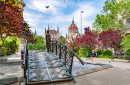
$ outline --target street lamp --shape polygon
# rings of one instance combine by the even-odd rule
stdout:
[[[84,11],[81,11],[81,36],[82,34],[82,13],[84,13]]]

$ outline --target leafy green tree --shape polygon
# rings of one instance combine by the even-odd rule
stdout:
[[[126,16],[127,14],[129,18],[130,16],[130,0],[122,0],[118,3],[117,4],[116,0],[106,0],[105,5],[103,8],[102,14],[97,14],[95,21],[93,24],[93,28],[98,31],[106,30],[111,29],[119,29],[125,27],[123,23],[123,19],[127,17]],[[122,17],[120,20],[118,17],[120,14]]]
[[[65,44],[65,38],[63,36],[59,36],[59,38],[57,40]]]
[[[130,48],[130,35],[124,35],[124,39],[122,40],[121,45],[122,46],[124,51],[128,51]]]
[[[29,43],[28,46],[29,50],[33,50],[34,47],[32,43]]]
[[[45,48],[44,42],[45,44],[44,39],[42,36],[35,36],[35,39],[38,40],[34,43],[29,43],[28,48],[29,46],[29,50],[44,50]]]

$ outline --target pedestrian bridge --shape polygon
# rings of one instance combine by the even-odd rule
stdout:
[[[73,59],[74,55],[82,64],[83,65],[84,63],[75,53],[64,44],[58,41],[52,41],[51,44],[50,48],[50,52],[44,52],[36,53],[28,52],[28,45],[27,41],[26,41],[24,49],[23,56],[24,58],[22,68],[23,66],[24,72],[24,85],[36,84],[45,83],[61,81],[72,80],[75,82],[76,82],[76,81],[72,74]]]

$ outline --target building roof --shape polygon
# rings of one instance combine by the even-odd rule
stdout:
[[[74,24],[74,16],[72,22],[72,23],[69,28],[68,30],[78,30],[77,26]]]
[[[77,26],[75,24],[71,24],[68,30],[78,30]]]
[[[50,30],[50,34],[57,34],[57,31],[54,30]]]

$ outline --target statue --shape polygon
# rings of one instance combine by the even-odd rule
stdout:
[[[51,40],[50,37],[49,30],[47,30],[46,39],[46,46],[47,52],[50,52],[50,44]]]

